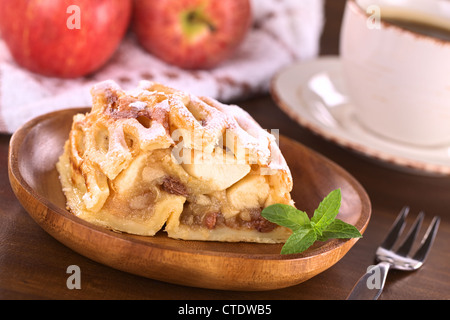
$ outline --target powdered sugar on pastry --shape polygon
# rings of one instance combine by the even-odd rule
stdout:
[[[96,84],[91,91],[93,102],[91,112],[85,115],[76,115],[64,151],[57,165],[69,209],[74,214],[88,221],[118,231],[150,236],[164,228],[169,237],[190,240],[245,241],[273,243],[285,241],[290,234],[290,230],[275,225],[262,218],[260,213],[263,208],[274,203],[293,204],[290,195],[292,188],[292,176],[273,135],[262,129],[248,113],[234,105],[226,105],[207,97],[200,97],[153,82],[142,81],[136,89],[124,91],[113,80]]]

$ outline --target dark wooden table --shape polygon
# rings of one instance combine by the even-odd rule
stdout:
[[[279,290],[264,292],[241,292],[219,291],[179,286],[155,281],[118,271],[90,260],[74,252],[49,236],[32,220],[17,200],[10,187],[7,172],[7,159],[10,136],[0,134],[0,299],[236,299],[240,300],[255,299],[285,300],[298,299],[345,299],[357,280],[374,261],[374,252],[400,209],[407,204],[413,209],[410,222],[418,211],[424,209],[427,214],[423,225],[429,224],[432,215],[440,215],[442,219],[438,235],[433,248],[424,267],[416,272],[410,273],[393,271],[389,274],[385,290],[380,298],[388,300],[403,299],[435,300],[450,299],[450,179],[416,175],[397,171],[355,154],[321,138],[302,128],[279,110],[269,95],[238,102],[266,128],[281,128],[281,133],[297,140],[331,159],[351,173],[365,188],[371,199],[373,207],[372,217],[363,239],[359,240],[346,256],[330,269],[299,285]],[[322,55],[338,54],[338,43],[344,0],[328,0],[326,7],[326,26],[322,40]],[[78,265],[81,270],[81,289],[69,290],[65,284],[69,276],[66,272],[69,265]]]

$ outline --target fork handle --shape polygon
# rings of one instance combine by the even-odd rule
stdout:
[[[385,282],[390,265],[388,262],[381,262],[374,266],[370,266],[367,271],[359,280],[355,285],[346,300],[377,300],[381,294],[383,290]]]

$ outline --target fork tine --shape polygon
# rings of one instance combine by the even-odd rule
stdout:
[[[424,212],[421,211],[417,217],[407,236],[404,241],[396,252],[398,255],[407,256],[409,253],[416,238],[418,232],[420,228],[424,216]]]
[[[390,250],[393,246],[399,235],[402,231],[404,227],[405,221],[405,219],[409,212],[409,207],[405,206],[406,207],[403,207],[392,226],[386,238],[381,245],[384,249]]]
[[[433,219],[422,240],[420,248],[418,249],[413,258],[414,259],[422,262],[425,260],[432,245],[438,229],[440,221],[440,217],[435,216]]]

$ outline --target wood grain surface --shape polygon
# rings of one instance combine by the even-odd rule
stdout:
[[[288,300],[295,299],[329,300],[344,299],[359,278],[374,261],[374,254],[400,209],[405,205],[412,207],[407,223],[412,222],[419,211],[424,210],[426,214],[424,225],[429,223],[433,215],[440,215],[442,220],[434,245],[424,266],[418,271],[411,273],[396,271],[390,272],[381,300],[406,300],[450,299],[450,251],[448,247],[450,240],[450,179],[416,175],[394,170],[379,163],[355,154],[320,138],[301,127],[282,112],[268,94],[237,102],[253,116],[265,129],[280,129],[281,134],[298,141],[335,162],[355,177],[366,190],[372,203],[372,217],[364,235],[340,261],[322,273],[298,285],[276,290],[248,292],[229,290],[215,290],[183,286],[150,279],[114,269],[83,256],[53,238],[34,221],[16,198],[9,182],[7,164],[10,135],[0,135],[0,299],[180,299],[184,300],[199,299],[235,299],[239,300],[258,299]],[[338,54],[338,41],[344,0],[327,0],[326,5],[326,24],[321,43],[321,54]],[[69,289],[66,283],[70,274],[66,272],[70,265],[77,265],[81,271],[81,289]]]
[[[282,245],[175,240],[170,238],[162,231],[151,237],[136,236],[116,232],[87,223],[65,210],[66,203],[56,169],[56,163],[63,151],[75,114],[88,112],[91,108],[61,110],[36,118],[15,132],[10,142],[9,166],[9,176],[12,188],[18,199],[30,215],[45,231],[73,250],[93,260],[111,267],[145,277],[172,283],[204,288],[227,290],[256,291],[280,289],[303,282],[332,266],[343,257],[358,239],[318,242],[304,253],[293,255],[280,255]],[[292,193],[293,200],[305,211],[312,214],[322,199],[331,191],[340,188],[342,195],[342,203],[338,218],[357,227],[363,235],[370,220],[371,206],[367,193],[353,177],[334,163],[291,139],[280,136],[280,147],[291,170],[295,186]]]

